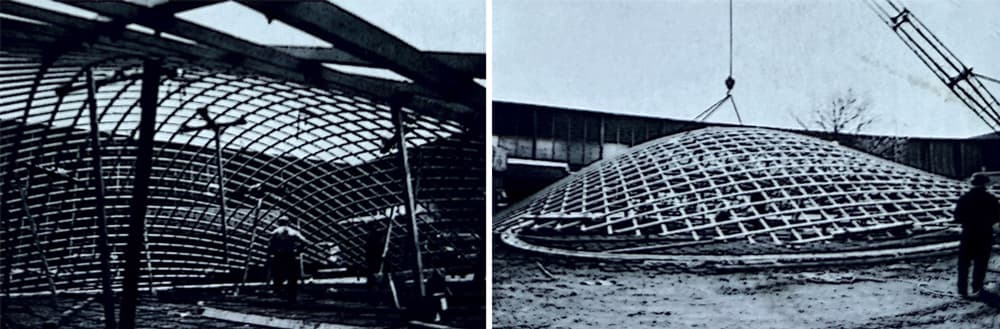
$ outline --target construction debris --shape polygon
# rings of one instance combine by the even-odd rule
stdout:
[[[556,279],[556,277],[550,272],[540,263],[536,261],[535,263],[541,271],[545,276],[551,279]]]

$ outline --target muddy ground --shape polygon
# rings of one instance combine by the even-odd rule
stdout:
[[[980,301],[960,299],[955,292],[956,256],[895,263],[837,268],[792,269],[729,273],[696,273],[688,270],[666,269],[661,265],[635,263],[625,264],[549,258],[528,254],[499,245],[494,247],[493,270],[493,323],[495,328],[853,328],[918,328],[923,329],[1000,328],[1000,252],[995,249],[987,279],[989,292]]]

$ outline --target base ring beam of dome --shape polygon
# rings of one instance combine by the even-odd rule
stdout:
[[[787,131],[747,127],[713,127],[673,134],[656,139],[593,163],[495,215],[494,231],[504,243],[519,249],[553,255],[605,260],[648,261],[737,269],[767,266],[800,266],[876,262],[883,260],[950,253],[957,245],[959,227],[951,220],[955,201],[969,187],[962,182],[884,159],[830,141]]]
[[[804,267],[869,264],[922,257],[947,255],[957,251],[959,241],[940,242],[922,245],[885,249],[864,250],[840,252],[792,253],[768,254],[722,255],[679,254],[675,255],[655,254],[619,253],[572,250],[532,244],[519,238],[515,228],[500,234],[501,241],[508,246],[524,251],[548,255],[600,261],[642,262],[665,266],[674,266],[712,270],[750,270],[763,268]]]

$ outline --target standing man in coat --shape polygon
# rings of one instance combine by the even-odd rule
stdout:
[[[973,187],[959,199],[954,212],[956,222],[962,224],[962,229],[959,253],[958,270],[958,291],[961,296],[968,297],[967,285],[969,267],[973,264],[973,297],[977,296],[983,289],[985,276],[993,243],[993,225],[1000,221],[1000,205],[997,198],[985,189],[990,180],[987,176],[980,174],[975,174],[971,181]]]

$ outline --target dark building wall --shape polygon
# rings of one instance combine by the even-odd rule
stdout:
[[[656,138],[684,131],[713,126],[732,126],[729,125],[597,112],[593,111],[504,102],[493,102],[493,135],[496,145],[507,150],[509,158],[556,161],[566,163],[575,170],[608,156],[613,156],[628,148]],[[910,166],[952,178],[963,179],[984,167],[988,170],[1000,170],[1000,139],[947,139],[862,135],[833,136],[820,132],[780,129],[827,139]],[[518,184],[519,173],[514,169],[499,175],[505,177],[506,185]]]
[[[493,134],[498,140],[500,146],[508,150],[511,157],[529,159],[565,162],[575,169],[603,158],[603,155],[615,151],[607,148],[630,147],[655,138],[682,131],[707,127],[704,123],[624,115],[505,102],[494,102],[493,113]]]

